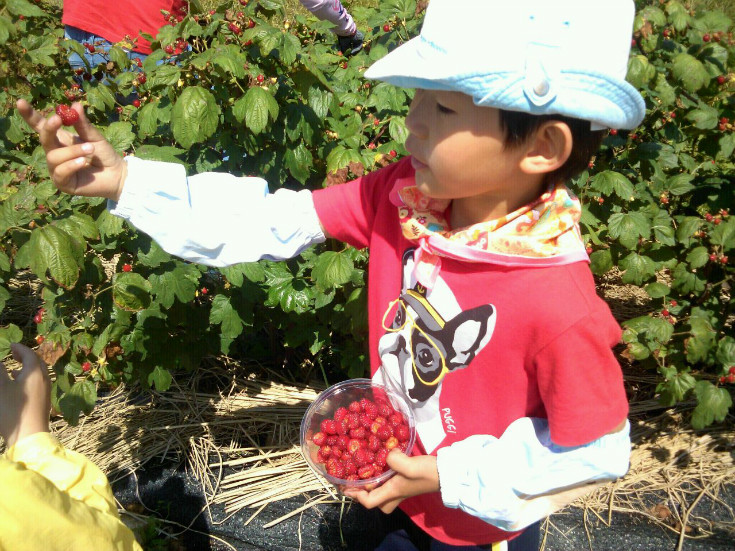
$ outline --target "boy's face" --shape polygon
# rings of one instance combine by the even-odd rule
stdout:
[[[499,111],[494,108],[476,106],[470,96],[461,93],[417,89],[405,122],[410,133],[405,145],[413,157],[413,165],[416,170],[416,185],[422,193],[436,199],[454,199],[473,198],[495,204],[499,201],[508,201],[515,194],[525,177],[519,165],[525,154],[525,147],[504,149],[504,133],[500,125]]]

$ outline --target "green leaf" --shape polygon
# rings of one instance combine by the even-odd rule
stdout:
[[[239,120],[243,120],[250,131],[255,134],[259,134],[267,127],[269,119],[274,120],[277,118],[279,110],[278,104],[275,99],[264,89],[256,86],[249,89],[245,95],[233,107],[233,111]],[[243,115],[242,119],[239,119],[238,112]]]
[[[650,284],[646,285],[645,290],[650,297],[655,298],[661,298],[670,295],[670,290],[669,286],[659,282],[655,282]]]
[[[735,248],[735,218],[731,217],[728,217],[727,221],[716,226],[711,235],[710,240],[713,244],[721,246],[726,251]]]
[[[707,248],[703,246],[696,247],[687,253],[686,260],[689,264],[691,268],[698,268],[704,266],[709,260],[709,252]]]
[[[195,297],[200,275],[199,271],[194,265],[188,264],[178,264],[173,270],[167,271],[160,274],[151,274],[150,279],[152,290],[165,309],[171,308],[176,297],[182,303],[191,302]]]
[[[357,151],[353,149],[348,149],[341,145],[337,145],[327,156],[326,163],[327,161],[327,172],[334,172],[340,169],[348,166],[352,162],[361,163],[361,159]]]
[[[599,275],[605,274],[607,272],[613,267],[613,263],[612,256],[609,249],[605,249],[601,250],[595,251],[590,255],[590,267],[594,274]]]
[[[244,324],[237,311],[232,306],[229,298],[224,295],[218,294],[213,298],[210,314],[210,323],[215,324],[221,324],[221,332],[222,336],[228,339],[233,339],[239,336],[243,330]]]
[[[41,17],[47,14],[37,6],[25,0],[6,0],[5,4],[9,12],[15,15],[22,15],[26,17]]]
[[[66,218],[62,218],[55,220],[53,224],[71,235],[77,234],[81,237],[91,239],[99,239],[99,233],[97,225],[91,216],[79,212],[75,212]]]
[[[87,90],[86,98],[90,106],[96,110],[102,112],[106,112],[114,108],[115,104],[115,98],[107,85],[102,84],[98,84],[91,87]]]
[[[719,119],[719,111],[705,104],[700,104],[698,109],[691,111],[686,115],[686,119],[693,122],[695,127],[702,129],[713,129],[718,125]]]
[[[23,334],[22,330],[14,324],[10,324],[6,327],[0,328],[0,359],[5,358],[10,352],[10,343],[22,342]]]
[[[649,61],[645,55],[640,54],[629,57],[626,80],[638,89],[646,87],[649,83],[656,75],[656,69]]]
[[[66,289],[72,289],[78,280],[81,265],[83,261],[82,256],[70,235],[61,229],[53,225],[47,225],[33,231],[29,242],[31,258],[31,268],[39,278],[45,279],[47,270],[54,282]]]
[[[148,374],[147,381],[149,386],[155,386],[156,390],[163,393],[169,389],[173,379],[171,374],[168,370],[157,365],[149,375]]]
[[[309,176],[313,161],[312,153],[307,149],[303,143],[299,143],[295,148],[288,148],[284,156],[284,160],[287,168],[294,177],[304,185]]]
[[[72,425],[78,424],[80,412],[84,412],[87,415],[91,413],[96,402],[97,394],[95,384],[89,379],[81,381],[75,382],[70,388],[59,400],[58,404],[65,419]]]
[[[611,216],[608,221],[608,225],[610,236],[619,240],[622,245],[629,249],[634,249],[637,245],[639,237],[649,238],[651,230],[650,222],[642,212],[632,212],[630,213],[616,213]]]
[[[338,287],[348,282],[354,268],[354,264],[351,258],[343,252],[326,251],[318,256],[312,271],[312,277],[320,289],[327,289],[331,287]]]
[[[732,366],[735,366],[735,339],[730,336],[724,336],[719,342],[717,347],[716,356],[717,361],[726,369]]]
[[[695,273],[689,270],[687,264],[683,263],[678,263],[673,272],[673,278],[672,287],[684,294],[695,293],[699,293],[703,291],[705,287],[705,281]]]
[[[695,364],[699,362],[703,362],[707,360],[710,352],[714,352],[715,345],[716,333],[711,324],[707,319],[692,316],[690,319],[690,336],[685,342],[686,355],[690,363]]]
[[[645,281],[651,278],[655,275],[656,265],[654,261],[649,257],[640,255],[634,251],[629,254],[620,261],[620,268],[624,271],[622,279],[625,283],[640,285]]]
[[[408,130],[405,124],[405,118],[396,116],[393,116],[389,123],[389,134],[391,138],[395,141],[400,144],[404,144],[408,135]]]
[[[96,221],[97,226],[101,235],[105,237],[114,237],[118,235],[123,231],[124,225],[124,219],[121,218],[112,214],[105,208],[100,214]]]
[[[198,86],[186,87],[175,103],[172,113],[171,125],[174,137],[179,144],[188,149],[195,143],[201,143],[214,134],[218,125],[220,110],[213,95],[210,91]]]
[[[692,425],[694,429],[699,430],[708,426],[715,421],[723,422],[729,410],[732,406],[732,398],[726,388],[719,388],[707,381],[698,381],[693,389],[698,401],[698,405],[695,408],[692,415]]]
[[[308,92],[308,103],[319,119],[325,119],[329,112],[329,107],[333,98],[333,94],[330,92],[317,87],[311,87]]]
[[[687,53],[680,53],[673,58],[672,63],[672,71],[675,78],[678,79],[689,92],[695,92],[709,83],[711,77],[702,63],[698,59]]]
[[[696,381],[689,373],[683,372],[667,378],[667,380],[658,387],[662,391],[660,400],[663,405],[670,406],[682,401],[690,390],[695,387]]]
[[[686,194],[696,187],[690,183],[693,178],[692,174],[681,173],[669,178],[667,182],[667,189],[672,195],[679,196]]]
[[[732,155],[735,150],[735,133],[730,133],[725,135],[720,138],[718,143],[720,148],[717,154],[717,159],[730,159]]]
[[[117,274],[113,283],[113,300],[116,306],[127,311],[138,311],[146,309],[150,304],[151,299],[150,294],[151,288],[151,284],[147,281],[139,274],[132,272],[125,272]]]

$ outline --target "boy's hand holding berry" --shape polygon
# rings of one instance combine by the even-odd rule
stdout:
[[[26,101],[21,99],[16,104],[19,112],[30,126],[38,133],[41,144],[46,152],[49,172],[56,186],[62,191],[75,195],[101,197],[117,201],[122,190],[127,171],[127,166],[123,159],[105,139],[101,132],[89,122],[80,104],[76,103],[62,110],[61,114],[53,115],[47,119]],[[74,134],[62,128],[63,123],[73,125],[78,134]]]
[[[352,488],[343,490],[345,495],[356,500],[368,509],[378,507],[383,513],[391,513],[404,499],[422,494],[439,491],[439,477],[436,462],[436,457],[427,455],[409,457],[396,448],[387,455],[387,465],[395,471],[395,475],[380,486],[370,491]]]
[[[9,376],[3,363],[0,361],[0,435],[4,438],[7,448],[11,447],[17,442],[27,436],[40,432],[49,432],[50,392],[51,386],[45,363],[30,349],[20,344],[12,344],[11,349],[14,358],[22,363],[22,369],[16,372],[12,381]]]

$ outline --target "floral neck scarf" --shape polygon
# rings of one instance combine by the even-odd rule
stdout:
[[[581,203],[564,184],[551,187],[535,201],[500,218],[454,230],[450,229],[446,214],[451,200],[439,200],[426,197],[415,187],[414,178],[400,179],[391,193],[391,202],[397,206],[403,234],[409,240],[416,241],[418,246],[414,255],[416,279],[424,286],[432,289],[441,268],[441,257],[509,266],[539,267],[565,264],[581,261],[589,261],[578,224],[581,214]]]

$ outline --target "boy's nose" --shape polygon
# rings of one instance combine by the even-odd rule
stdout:
[[[425,100],[425,95],[422,90],[417,89],[408,111],[405,122],[408,131],[416,137],[425,137],[427,129],[425,106],[427,102]]]

